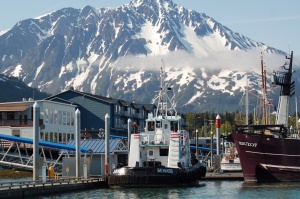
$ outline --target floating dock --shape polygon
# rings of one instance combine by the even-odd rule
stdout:
[[[205,177],[200,179],[203,180],[244,180],[243,173],[241,172],[222,172],[224,173],[216,172],[207,172]]]
[[[46,195],[63,193],[70,192],[87,190],[91,189],[106,188],[108,187],[107,180],[103,178],[79,179],[81,178],[63,178],[61,179],[50,179],[45,182],[40,181],[36,181],[4,182],[0,183],[0,199],[17,198],[27,198],[35,196],[41,196]]]

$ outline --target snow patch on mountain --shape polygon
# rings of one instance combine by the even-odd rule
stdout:
[[[0,31],[0,36],[5,34],[5,33],[9,31],[9,29],[7,30]]]
[[[153,26],[153,25],[150,21],[146,21],[144,25],[141,28],[141,32],[140,32],[135,36],[139,39],[143,39],[142,38],[146,40],[147,54],[150,55],[154,56],[155,55],[165,55],[168,53],[169,53],[168,47],[164,45],[161,45],[163,37],[158,33],[160,27],[158,26]]]
[[[37,69],[35,75],[34,79],[35,77],[36,79],[42,69],[45,63],[44,61]]]
[[[204,92],[197,91],[195,95],[185,104],[185,106],[193,103],[202,96]]]
[[[13,71],[11,73],[12,76],[19,77],[22,72],[23,71],[22,66],[20,63],[19,65],[17,65]]]

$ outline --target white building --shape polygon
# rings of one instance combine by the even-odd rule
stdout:
[[[53,101],[43,100],[39,100],[37,101],[32,100],[26,101],[25,100],[18,102],[10,102],[0,103],[0,134],[23,137],[33,139],[33,106],[36,101],[40,107],[40,140],[50,141],[55,142],[61,143],[65,143],[69,140],[74,138],[75,127],[74,122],[75,115],[76,105],[61,103]]]

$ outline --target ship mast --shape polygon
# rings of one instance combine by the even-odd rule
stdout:
[[[263,111],[263,120],[265,125],[268,124],[268,107],[266,101],[267,101],[267,97],[266,82],[266,71],[263,61],[263,56],[261,52],[261,67],[262,83],[262,101],[263,105],[262,103]]]
[[[289,106],[290,98],[295,94],[294,91],[294,86],[295,88],[294,80],[292,83],[292,75],[294,72],[292,68],[293,55],[293,51],[291,51],[291,53],[290,57],[285,56],[287,57],[285,58],[289,60],[289,64],[287,69],[285,63],[282,67],[284,71],[282,72],[275,72],[273,73],[272,82],[273,84],[281,86],[281,89],[278,108],[278,112],[276,120],[276,124],[280,125],[284,124],[287,128],[288,126]]]
[[[158,97],[158,106],[156,112],[156,117],[160,116],[163,117],[163,118],[168,116],[168,113],[172,115],[176,114],[174,115],[177,116],[177,112],[175,109],[174,105],[167,94],[168,91],[172,91],[170,87],[166,88],[165,83],[165,68],[163,60],[160,61],[162,61],[162,65],[160,69],[160,87]],[[172,107],[168,107],[168,100],[171,106]]]

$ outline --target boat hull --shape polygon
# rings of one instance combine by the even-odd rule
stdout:
[[[206,171],[206,167],[200,166],[198,167],[194,167],[188,171],[184,171],[180,169],[175,168],[157,167],[125,167],[113,170],[111,175],[108,178],[108,185],[111,187],[121,187],[125,188],[140,187],[158,187],[191,186],[197,184],[201,178],[205,176]]]
[[[275,138],[272,136],[258,134],[248,133],[234,133],[229,136],[235,142],[238,152],[240,160],[245,181],[271,182],[278,181],[300,181],[300,140],[293,139]]]

